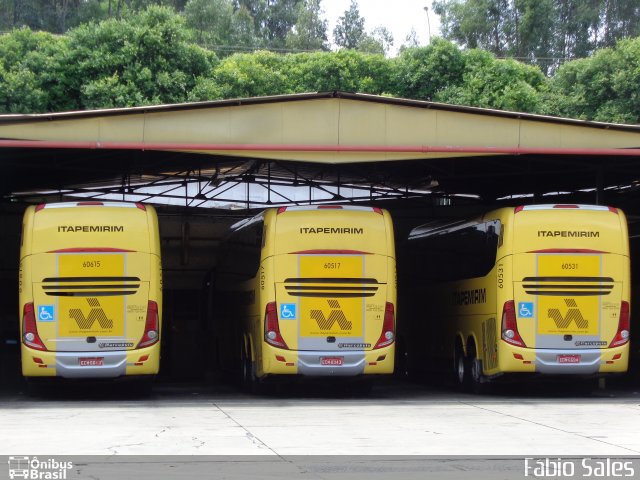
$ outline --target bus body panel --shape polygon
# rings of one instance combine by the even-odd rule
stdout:
[[[378,339],[382,326],[386,301],[388,301],[386,276],[387,272],[387,257],[376,255],[280,255],[274,260],[281,271],[294,274],[276,285],[276,294],[281,332],[291,350],[333,350],[337,351],[360,350],[370,350]]]
[[[629,343],[613,348],[609,347],[617,333],[622,301],[629,302],[630,292],[627,224],[623,211],[605,207],[582,206],[554,208],[548,205],[535,205],[520,209],[506,208],[487,213],[482,218],[452,227],[452,231],[485,222],[498,222],[500,231],[495,263],[489,274],[455,281],[439,281],[434,273],[427,283],[420,285],[417,274],[413,274],[412,303],[411,311],[416,311],[416,302],[426,303],[427,314],[421,323],[424,328],[410,327],[406,336],[413,340],[412,355],[420,354],[416,338],[423,338],[429,346],[427,351],[437,359],[452,360],[456,341],[460,342],[466,354],[470,345],[475,345],[477,358],[481,360],[483,374],[489,377],[505,373],[531,373],[587,375],[626,371],[628,367]],[[526,346],[513,345],[502,339],[502,319],[507,302],[513,302],[517,329]],[[411,236],[408,246],[424,248],[434,247],[446,249],[459,240],[445,236],[433,239],[431,233],[418,227],[413,242]],[[437,261],[437,256],[445,256],[437,252],[415,260],[419,271],[426,271],[435,260],[436,272],[442,272],[443,264]]]
[[[513,256],[516,271],[520,272],[520,278],[514,279],[514,298],[518,329],[528,348],[555,348],[576,349],[586,346],[597,348],[607,348],[615,336],[617,330],[621,301],[626,287],[620,274],[628,268],[628,258],[619,255],[605,254],[600,255],[586,254],[518,254]],[[574,268],[569,272],[563,270],[567,266]]]
[[[155,374],[159,371],[162,304],[161,297],[161,267],[157,218],[154,208],[108,202],[100,205],[78,203],[48,204],[40,210],[30,206],[25,213],[20,268],[20,302],[21,336],[25,305],[32,305],[37,332],[46,350],[31,347],[22,341],[22,368],[24,376],[60,376],[72,378],[96,378]],[[151,300],[157,312],[157,342],[138,347],[143,338]]]
[[[535,349],[535,357],[519,353],[525,361],[530,361],[539,373],[562,374],[591,374],[607,372],[625,372],[628,366],[628,347],[608,348],[617,332],[622,300],[629,301],[629,256],[626,219],[623,212],[602,207],[543,209],[524,210],[514,214],[513,229],[515,233],[513,245],[514,285],[514,302],[518,330],[528,349]]]
[[[230,287],[225,296],[233,299],[233,323],[242,324],[242,349],[250,348],[250,354],[256,365],[256,376],[261,377],[269,375],[350,376],[373,373],[393,373],[394,344],[373,350],[382,332],[386,303],[392,303],[395,310],[395,257],[392,225],[388,213],[367,207],[348,207],[333,209],[289,208],[279,213],[274,208],[261,213],[263,223],[259,265],[254,277]],[[269,304],[275,304],[279,330],[288,348],[278,348],[265,341],[265,315]],[[247,235],[239,229],[236,242],[247,242]],[[254,220],[249,220],[243,226],[243,230],[251,230]]]
[[[33,278],[43,280],[32,282],[32,295],[40,337],[49,351],[95,351],[97,346],[101,351],[134,349],[144,333],[151,272],[151,265],[155,265],[153,256],[146,253],[55,253],[31,255],[26,261],[33,273]],[[96,341],[92,343],[87,342],[87,337],[95,337]],[[135,272],[135,276],[126,273]]]

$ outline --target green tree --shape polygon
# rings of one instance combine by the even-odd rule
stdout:
[[[509,50],[512,42],[513,26],[511,21],[513,13],[508,0],[433,0],[433,11],[441,17],[441,30],[444,38],[455,41],[468,48],[479,48],[487,50],[497,55],[503,55]]]
[[[38,112],[52,110],[59,106],[51,99],[62,94],[62,88],[63,66],[60,60],[65,54],[68,47],[66,38],[57,36],[44,32],[34,32],[26,28],[22,28],[0,36],[0,111],[16,113]]]
[[[362,39],[357,49],[363,52],[376,54],[387,55],[394,42],[391,32],[385,26],[378,26],[373,30],[372,34],[365,34]]]
[[[172,103],[185,101],[190,91],[195,87],[197,77],[208,75],[217,62],[216,55],[188,42],[188,35],[183,18],[166,7],[152,7],[145,11],[122,20],[111,19],[97,24],[86,24],[69,32],[69,50],[62,62],[66,66],[64,99],[57,99],[61,103],[66,100],[71,108],[117,107],[161,103]]]
[[[231,21],[231,34],[226,45],[227,53],[242,50],[246,50],[251,51],[263,45],[264,41],[260,36],[256,34],[254,20],[250,13],[244,6],[234,11]]]
[[[338,20],[333,32],[334,40],[335,44],[342,48],[351,49],[357,49],[365,37],[364,18],[360,16],[358,5],[356,0],[351,0],[350,6]]]
[[[434,100],[448,103],[506,110],[526,112],[537,112],[541,109],[542,97],[548,88],[545,77],[538,67],[524,64],[511,59],[503,60],[496,59],[490,52],[478,50],[471,50],[463,53],[464,67],[462,82],[458,85],[450,86],[436,93]]]
[[[227,44],[232,37],[232,28],[233,24],[232,20],[234,13],[232,4],[230,0],[189,0],[185,7],[184,12],[187,27],[195,32],[195,39],[199,45],[215,50],[216,46]]]
[[[258,51],[253,53],[235,54],[222,60],[213,73],[214,83],[200,81],[198,88],[204,90],[205,84],[209,88],[215,85],[219,90],[219,94],[224,98],[238,98],[291,93],[288,74],[287,76],[286,56],[266,51]]]
[[[271,48],[284,48],[287,36],[297,22],[297,16],[299,12],[298,6],[304,0],[234,0],[234,6],[236,10],[244,9],[253,21],[253,30],[255,37],[260,38],[260,46]]]
[[[546,71],[553,66],[554,46],[554,37],[553,33],[554,15],[553,0],[514,0],[514,43],[511,53],[518,58],[540,65]]]
[[[405,48],[394,61],[394,87],[390,92],[402,97],[427,100],[435,97],[436,93],[449,87],[461,84],[465,63],[462,52],[455,44],[444,39],[434,38],[429,46],[423,47]]]
[[[640,0],[602,0],[602,5],[600,9],[600,16],[602,19],[602,32],[599,36],[598,41],[598,46],[614,46],[618,39],[634,37],[640,35]]]
[[[514,56],[542,66],[547,72],[558,66],[558,62],[552,62],[552,58],[563,59],[588,56],[601,46],[613,46],[619,39],[640,35],[640,0],[434,0],[434,11],[441,16],[441,30],[444,37],[469,48],[481,48],[500,56]]]
[[[292,83],[292,91],[299,92],[340,90],[341,91],[381,94],[389,92],[391,87],[392,70],[390,62],[383,55],[364,53],[347,49],[336,52],[320,52],[291,55],[289,71]]]
[[[321,0],[306,0],[298,5],[297,21],[292,30],[287,34],[286,41],[286,48],[296,50],[328,50],[329,46],[327,40],[327,21],[322,18]]]
[[[568,62],[561,66],[550,81],[550,90],[544,105],[546,113],[585,119],[624,123],[640,123],[640,62],[640,38],[621,40],[614,48],[599,49],[592,57]]]

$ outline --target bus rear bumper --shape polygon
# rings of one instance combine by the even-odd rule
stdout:
[[[600,368],[600,351],[591,349],[589,350],[560,350],[551,349],[547,350],[537,350],[536,355],[536,372],[546,374],[565,374],[588,375],[593,374],[598,372]]]
[[[298,352],[298,374],[309,376],[356,376],[364,373],[365,365],[365,352],[337,352],[333,351],[323,352],[313,351],[315,352]],[[341,365],[328,365],[322,363],[324,362],[337,361],[343,362]]]
[[[373,374],[393,374],[394,362],[394,345],[379,349],[367,351],[290,351],[277,350],[272,347],[265,347],[263,375],[277,374],[289,374],[313,377],[350,377]]]
[[[507,357],[500,362],[502,372],[509,373],[526,372],[555,375],[580,375],[585,376],[609,373],[622,373],[628,370],[629,352],[628,345],[619,347],[602,349],[531,349],[510,347],[510,354],[506,352]]]
[[[154,346],[141,349],[124,351],[70,352],[44,352],[28,348],[23,345],[22,350],[22,372],[25,377],[44,377],[83,378],[115,378],[127,375],[154,375],[158,373],[159,361],[159,350]]]

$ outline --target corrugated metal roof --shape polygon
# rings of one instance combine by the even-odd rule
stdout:
[[[385,96],[337,91],[330,92],[315,92],[245,98],[240,98],[172,104],[63,112],[32,114],[10,114],[0,115],[0,124],[4,124],[84,118],[90,118],[108,116],[133,115],[156,112],[165,112],[254,105],[333,98],[339,98],[385,104],[463,113],[492,116],[502,118],[523,119],[543,122],[627,131],[640,131],[640,125],[632,125],[583,120],[545,115],[449,104],[423,100],[398,98]]]
[[[218,169],[239,172],[249,160],[253,166],[241,175],[244,182],[256,176],[268,183],[269,176],[296,183],[298,174],[307,182],[353,183],[399,190],[435,184],[442,194],[474,194],[490,199],[512,194],[593,188],[599,181],[601,187],[639,183],[640,127],[570,119],[345,92],[325,92],[154,106],[59,113],[0,116],[0,163],[5,174],[0,177],[0,195],[37,189],[61,189],[120,184],[120,191],[126,191],[124,177],[129,183],[147,179],[151,184],[168,176],[203,177]],[[205,173],[194,175],[195,169]]]

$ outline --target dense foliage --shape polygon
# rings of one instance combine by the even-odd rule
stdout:
[[[599,49],[589,57],[563,63],[549,77],[537,66],[510,59],[498,59],[494,53],[476,48],[464,49],[448,40],[436,38],[427,47],[405,46],[396,58],[386,58],[382,40],[375,48],[365,42],[374,34],[363,34],[355,48],[342,48],[335,52],[327,51],[326,29],[319,16],[320,0],[286,0],[296,14],[275,22],[269,12],[275,1],[190,0],[182,5],[183,13],[176,13],[176,5],[152,6],[137,12],[133,8],[146,0],[112,1],[110,8],[132,11],[130,15],[79,25],[61,36],[20,27],[0,36],[0,112],[6,113],[55,111],[154,104],[319,91],[341,90],[437,101],[458,104],[629,123],[640,123],[640,38],[623,40],[611,47]],[[238,42],[253,42],[256,50],[231,54],[216,46],[233,31],[238,35]],[[299,46],[300,53],[280,53],[258,49],[267,39],[272,44]],[[354,1],[343,19],[359,26],[357,5]],[[272,31],[268,36],[255,34],[259,29]]]
[[[539,64],[546,70],[552,70],[564,59],[584,57],[603,47],[612,47],[620,39],[640,35],[640,0],[436,0],[433,4],[435,12],[441,16],[441,29],[444,37],[468,48],[480,48],[501,56],[509,56]]]

